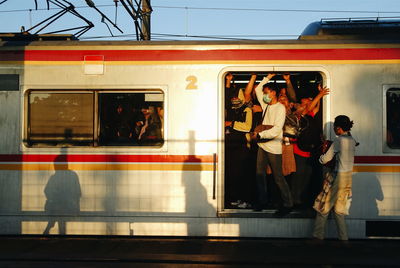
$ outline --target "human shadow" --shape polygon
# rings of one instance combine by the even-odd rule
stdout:
[[[384,196],[381,185],[378,179],[375,174],[361,173],[354,173],[353,176],[352,199],[352,203],[350,209],[350,217],[357,218],[361,217],[364,218],[374,218],[379,216],[379,212],[378,201],[383,201]]]
[[[189,153],[185,161],[184,170],[182,177],[182,184],[185,190],[185,214],[191,218],[191,220],[187,222],[187,235],[191,236],[208,235],[208,224],[205,219],[209,217],[215,216],[215,208],[208,201],[207,191],[205,187],[201,182],[201,178],[202,170],[201,166],[202,160],[195,155],[195,147],[196,143],[194,131],[189,131],[189,137],[188,141],[189,147]],[[200,166],[200,169],[191,168]],[[189,170],[185,170],[185,168],[189,168]]]
[[[49,218],[48,223],[43,233],[44,235],[48,235],[57,221],[60,235],[65,235],[67,231],[66,228],[66,217],[78,215],[80,211],[80,207],[81,189],[77,173],[68,169],[68,162],[67,155],[61,154],[54,158],[54,168],[55,172],[49,179],[45,187],[44,191],[46,198],[45,211]]]

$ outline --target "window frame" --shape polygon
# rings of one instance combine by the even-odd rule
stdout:
[[[26,135],[24,141],[27,145],[29,147],[42,147],[40,148],[47,147],[65,147],[65,145],[61,145],[52,146],[50,145],[46,146],[42,146],[28,145],[30,141],[30,133],[31,123],[30,102],[29,104],[31,93],[33,92],[37,94],[90,94],[92,98],[95,98],[94,93],[93,91],[89,90],[72,90],[68,91],[64,90],[55,91],[39,90],[29,90],[26,95],[27,102],[26,103],[26,113],[27,118],[26,123]],[[94,141],[94,139],[96,128],[94,124],[94,119],[96,116],[95,108],[95,104],[93,100],[92,105],[92,111],[93,119],[92,117],[93,123],[93,128],[91,142],[92,144]],[[83,147],[81,146],[72,146],[73,147]],[[73,142],[76,143],[79,139],[75,141]],[[83,146],[85,147],[91,147],[89,146]],[[71,147],[71,146],[67,146],[67,147]]]
[[[100,150],[105,151],[118,151],[122,150],[127,151],[141,152],[146,151],[167,151],[167,130],[167,90],[163,87],[158,86],[152,87],[147,86],[138,88],[133,87],[114,89],[110,87],[106,88],[96,87],[96,89],[90,88],[87,89],[82,87],[78,88],[62,88],[50,87],[52,88],[42,87],[38,88],[34,87],[30,87],[25,90],[22,98],[23,108],[22,114],[23,114],[21,151],[29,151],[33,150],[42,151],[59,151],[61,148],[66,147],[70,150],[75,151]],[[89,145],[66,145],[60,144],[53,146],[49,144],[43,145],[29,145],[29,123],[30,125],[29,97],[32,92],[57,93],[86,93],[91,92],[94,98],[93,103],[93,142]],[[161,145],[148,145],[144,146],[140,145],[99,145],[100,125],[99,102],[99,94],[102,93],[153,93],[161,93],[163,96],[164,122],[162,126],[163,128],[163,141]]]
[[[101,128],[100,119],[99,102],[100,96],[102,94],[125,94],[133,93],[140,94],[153,93],[160,94],[160,92],[163,96],[163,108],[165,111],[165,93],[161,89],[155,90],[156,89],[149,90],[139,89],[137,90],[106,90],[96,91],[95,94],[95,100],[96,104],[95,109],[95,118],[96,122],[95,127],[95,133],[94,135],[96,138],[94,142],[95,143],[99,142],[100,138],[100,132]],[[140,145],[135,145],[131,146],[125,145],[97,145],[97,147],[135,147],[139,148],[142,147],[157,148],[162,147],[165,142],[165,135],[163,135],[162,140],[163,140],[161,145],[150,145],[146,146]],[[165,130],[165,123],[160,127]],[[166,131],[162,131],[163,134]]]
[[[385,84],[387,85],[383,85],[382,94],[382,108],[383,106],[382,113],[382,152],[385,153],[396,153],[396,154],[400,153],[400,148],[392,148],[387,145],[387,132],[388,128],[387,119],[387,111],[388,107],[387,102],[387,94],[390,89],[398,89],[400,94],[400,84]]]

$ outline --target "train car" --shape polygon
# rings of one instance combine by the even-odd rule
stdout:
[[[332,90],[322,101],[318,119],[321,132],[330,140],[335,136],[331,125],[336,115],[347,114],[355,123],[352,133],[360,144],[357,148],[353,177],[353,201],[347,221],[350,238],[365,238],[377,236],[398,236],[400,224],[400,54],[399,21],[323,21],[310,25],[298,40],[229,41],[177,41],[161,42],[50,40],[52,36],[37,36],[36,40],[1,34],[0,54],[0,235],[48,234],[52,235],[202,236],[223,237],[276,237],[301,238],[310,236],[314,219],[312,209],[305,213],[294,210],[284,217],[274,217],[274,208],[254,212],[251,207],[234,207],[226,197],[230,194],[226,175],[233,167],[226,152],[225,133],[226,75],[232,74],[238,87],[245,87],[251,75],[256,73],[258,81],[269,73],[275,73],[275,83],[283,83],[282,74],[289,74],[300,97],[315,94],[318,83]],[[319,186],[318,176],[314,176],[314,186],[310,186],[310,200],[314,188]],[[336,237],[335,230],[328,230],[328,237]],[[242,179],[251,184],[251,175]]]

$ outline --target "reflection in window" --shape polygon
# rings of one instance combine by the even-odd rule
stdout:
[[[160,91],[134,91],[118,93],[112,93],[91,91],[79,92],[57,92],[40,90],[42,91],[29,91],[28,96],[28,102],[26,142],[28,146],[44,147],[55,146],[161,146],[163,142],[163,110],[164,94]]]
[[[87,144],[93,142],[93,93],[58,93],[36,92],[32,92],[29,96],[29,144],[50,144],[54,145],[67,144]]]
[[[100,118],[100,145],[150,145],[152,146],[161,145],[163,140],[162,133],[163,109],[163,94],[159,92],[149,93],[105,93],[99,94]]]
[[[387,127],[387,144],[389,148],[396,149],[400,149],[400,108],[399,110],[400,104],[400,88],[390,88],[386,93],[387,121],[386,123]]]

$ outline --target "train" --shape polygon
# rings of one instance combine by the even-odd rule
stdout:
[[[89,235],[231,237],[268,237],[301,238],[310,237],[314,219],[313,214],[293,211],[285,217],[274,217],[274,209],[255,211],[250,208],[230,207],[227,201],[226,174],[229,167],[225,142],[226,101],[225,78],[231,73],[240,87],[244,87],[253,73],[258,81],[269,73],[276,73],[275,83],[282,83],[282,74],[290,74],[299,94],[307,95],[318,83],[331,89],[331,93],[323,98],[318,118],[322,134],[329,139],[335,138],[331,123],[337,115],[345,114],[355,122],[352,134],[361,145],[357,147],[353,175],[353,198],[350,213],[346,218],[350,238],[398,237],[400,224],[400,55],[399,20],[323,20],[310,24],[298,39],[275,40],[189,41],[82,41],[58,35],[44,35],[0,34],[0,235]],[[329,228],[327,237],[336,237],[335,228]],[[143,126],[154,131],[146,136]]]

